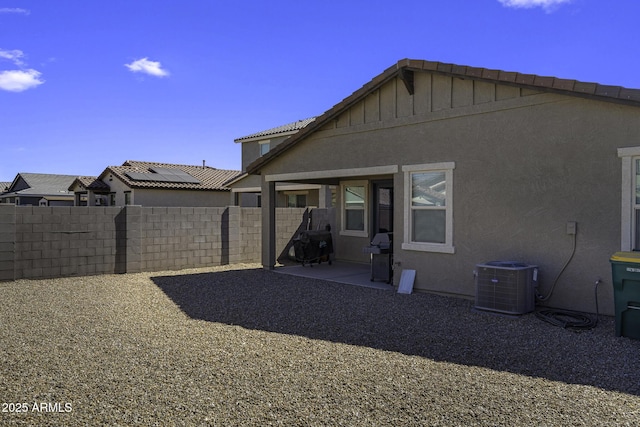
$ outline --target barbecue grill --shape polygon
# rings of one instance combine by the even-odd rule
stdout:
[[[333,252],[333,248],[331,232],[329,230],[325,231],[302,231],[299,235],[293,242],[296,260],[302,263],[303,266],[308,263],[311,267],[313,262],[320,262],[327,261],[329,265],[332,265],[331,256]]]
[[[369,246],[363,248],[363,252],[370,254],[371,274],[370,281],[379,280],[383,280],[390,284],[392,280],[393,271],[392,266],[393,254],[392,233],[377,233],[374,237]]]

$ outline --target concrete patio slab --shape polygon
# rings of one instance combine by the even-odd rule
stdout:
[[[325,263],[301,266],[301,264],[282,266],[276,268],[275,272],[303,277],[313,278],[340,283],[392,291],[394,286],[381,281],[370,281],[371,274],[370,265],[333,260],[331,265]]]

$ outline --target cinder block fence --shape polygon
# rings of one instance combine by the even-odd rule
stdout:
[[[114,207],[30,207],[0,204],[0,280],[14,280],[24,278],[49,278],[69,276],[168,270],[213,266],[245,262],[260,262],[261,249],[261,208],[221,207],[146,207],[136,206]],[[279,208],[276,213],[277,219],[278,250],[282,250],[302,221],[304,208]]]

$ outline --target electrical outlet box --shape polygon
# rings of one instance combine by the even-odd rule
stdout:
[[[577,234],[577,223],[574,221],[571,221],[567,222],[567,234],[569,235],[573,235]]]

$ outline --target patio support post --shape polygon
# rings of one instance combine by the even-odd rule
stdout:
[[[262,175],[262,188],[261,186],[262,195],[261,199],[262,203],[262,259],[263,270],[274,270],[276,262],[276,195],[275,182],[271,181],[266,181],[264,175]]]
[[[326,185],[321,185],[319,191],[319,200],[318,207],[321,208],[328,208],[332,207],[332,195],[330,186]]]

